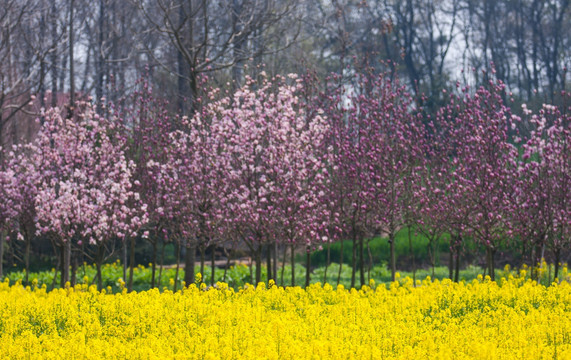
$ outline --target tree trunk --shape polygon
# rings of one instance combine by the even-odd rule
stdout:
[[[453,279],[454,262],[453,247],[452,243],[453,241],[451,237],[450,241],[449,252],[449,262],[448,266],[449,272],[449,279]]]
[[[135,262],[135,252],[136,238],[132,236],[131,241],[130,253],[129,270],[128,289],[128,293],[133,291],[133,278]]]
[[[99,243],[97,246],[96,263],[96,269],[97,273],[96,278],[97,276],[97,282],[98,290],[100,291],[103,289],[102,274],[101,268],[103,260],[103,248]]]
[[[279,251],[278,242],[276,241],[274,241],[273,254],[273,270],[274,280],[276,283],[277,285],[278,275],[278,257]]]
[[[272,269],[273,269],[272,264],[271,246],[272,245],[268,244],[265,246],[266,250],[266,254],[267,272],[267,281],[269,282],[270,279],[273,279],[275,282],[274,276],[273,278]]]
[[[370,282],[371,278],[371,272],[373,265],[373,258],[372,253],[370,247],[370,243],[371,239],[370,238],[367,242],[367,251],[369,259],[369,261],[367,273],[368,282]]]
[[[157,252],[157,239],[153,239],[155,240],[152,240],[152,254],[151,275],[151,288],[155,288],[156,280],[156,272]]]
[[[255,255],[255,267],[256,265],[255,274],[255,285],[257,285],[260,281],[261,283],[261,278],[262,258],[262,246],[263,245],[259,244],[256,250]]]
[[[361,236],[358,241],[359,245],[359,263],[360,277],[361,287],[365,285],[365,281],[364,260],[364,243],[363,245],[364,240]]]
[[[435,257],[434,244],[434,240],[431,236],[431,238],[429,238],[428,247],[429,261],[430,259],[431,268],[432,272],[431,273],[432,278],[434,278],[435,272]]]
[[[175,247],[176,259],[176,266],[174,284],[173,288],[173,292],[176,292],[178,287],[179,274],[180,266],[180,256],[181,248],[180,241],[176,241]]]
[[[196,246],[187,241],[187,247],[185,255],[185,276],[184,280],[187,287],[188,286],[195,282],[195,277],[194,270],[196,250]]]
[[[123,239],[123,250],[122,248],[123,256],[123,280],[126,281],[127,281],[127,267],[128,259],[127,240],[125,239]]]
[[[340,252],[339,267],[337,279],[337,286],[339,286],[340,282],[341,275],[342,271],[343,263],[344,242],[342,239],[340,247]]]
[[[460,249],[457,247],[455,250],[455,270],[454,281],[457,282],[459,281],[460,260]]]
[[[559,270],[561,259],[561,250],[560,248],[556,248],[554,252],[555,258],[554,279],[557,279],[558,277]]]
[[[495,265],[494,261],[495,249],[491,248],[492,247],[487,247],[487,265],[491,281],[495,281]]]
[[[3,264],[4,248],[4,244],[7,232],[4,230],[2,230],[0,234],[0,280],[3,279]]]
[[[357,260],[357,239],[356,232],[357,231],[353,230],[352,243],[352,260],[351,264],[352,268],[351,275],[351,282],[350,287],[353,288],[355,287],[356,278]]]
[[[205,274],[205,268],[204,270],[205,264],[205,246],[206,245],[202,244],[200,246],[200,273],[202,277],[202,278],[204,282]]]
[[[165,248],[166,244],[165,241],[163,241],[161,249],[161,258],[159,266],[159,271],[157,287],[160,289],[161,285],[162,275],[164,264],[164,260]]]
[[[395,247],[395,243],[394,245],[395,240],[395,236],[394,232],[391,231],[389,234],[390,254],[390,259],[391,277],[392,281],[396,281],[396,264]]]
[[[306,250],[306,272],[305,287],[309,287],[311,278],[310,274],[311,272],[311,253],[309,245]]]
[[[62,257],[63,261],[62,262],[62,268],[61,287],[64,288],[66,283],[70,281],[70,271],[71,249],[71,239],[69,239],[63,244],[62,251]]]
[[[291,269],[292,273],[291,280],[291,286],[294,287],[295,285],[295,246],[293,242],[291,244]]]
[[[58,268],[60,268],[61,262],[62,261],[61,256],[61,252],[60,250],[56,248],[55,250],[57,258],[58,258],[58,263],[56,267],[54,269],[54,273],[52,282],[51,286],[51,290],[53,290],[55,288],[57,281]]]
[[[215,260],[215,245],[212,245],[211,248],[211,285],[214,285],[215,283],[215,267],[216,269]]]
[[[26,237],[25,252],[24,256],[25,268],[25,275],[24,282],[26,285],[29,284],[29,275],[30,269],[29,271],[30,261],[30,252],[31,242],[27,235]],[[1,267],[0,269],[0,280],[2,276],[1,273]],[[0,246],[2,246],[1,242]],[[1,260],[1,255],[0,258]]]
[[[283,254],[283,259],[281,267],[281,273],[280,286],[284,287],[284,279],[285,265],[287,258],[287,250],[288,248],[286,244],[284,244],[283,249],[284,249]]]
[[[70,88],[70,100],[68,112],[68,118],[72,118],[73,114],[73,110],[75,105],[75,87],[74,64],[74,28],[73,24],[74,14],[74,0],[70,0],[69,11],[69,72],[70,80],[69,78]]]
[[[414,251],[412,241],[412,239],[411,226],[408,226],[409,249],[412,264],[413,282],[414,286],[416,286],[416,269]]]
[[[326,263],[324,271],[324,275],[323,284],[326,284],[327,282],[327,274],[328,268],[330,264],[330,246],[331,244],[328,240],[327,246],[327,250]]]
[[[534,272],[535,267],[536,253],[536,245],[535,247],[532,243],[531,248],[531,252],[530,259],[531,257],[530,264],[530,276],[532,280],[534,280],[536,279],[535,274],[535,270]]]
[[[78,250],[74,251],[72,251],[71,256],[71,278],[70,280],[71,286],[75,286],[77,282],[77,278],[78,260]]]

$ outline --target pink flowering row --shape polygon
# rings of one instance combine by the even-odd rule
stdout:
[[[445,95],[448,103],[432,116],[425,113],[421,100],[415,101],[392,74],[355,74],[349,86],[336,77],[328,78],[323,87],[314,78],[297,76],[251,79],[233,93],[210,90],[192,117],[171,117],[146,87],[135,93],[129,106],[106,111],[103,117],[92,104],[78,104],[75,116],[66,119],[56,107],[42,113],[42,126],[35,142],[15,148],[8,156],[0,176],[0,190],[5,201],[0,205],[0,223],[5,231],[15,230],[21,240],[30,243],[32,235],[50,238],[61,259],[63,280],[67,280],[73,250],[89,251],[99,269],[117,238],[133,248],[139,238],[152,242],[155,256],[157,242],[175,242],[179,256],[185,248],[187,266],[194,263],[196,250],[219,244],[238,243],[249,248],[257,264],[256,281],[260,280],[263,249],[268,251],[268,276],[277,277],[277,244],[292,248],[303,246],[309,252],[323,244],[345,238],[353,241],[352,286],[359,268],[363,284],[364,240],[383,233],[389,237],[392,274],[396,274],[395,235],[404,226],[425,234],[431,244],[449,233],[451,248],[457,263],[463,239],[473,237],[486,249],[488,268],[493,277],[495,252],[507,241],[520,241],[531,250],[548,246],[558,258],[569,245],[571,234],[571,185],[570,110],[546,105],[535,114],[524,107],[523,117],[515,116],[502,100],[506,95],[502,83],[492,83],[477,89],[462,88]],[[187,270],[185,280],[191,283],[195,274]]]

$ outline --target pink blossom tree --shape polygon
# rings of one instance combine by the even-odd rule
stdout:
[[[220,129],[217,133],[222,137],[221,143],[225,167],[224,179],[226,179],[224,205],[228,212],[227,219],[230,223],[227,228],[233,229],[250,248],[253,253],[256,264],[256,283],[261,279],[262,248],[270,248],[280,239],[305,245],[323,241],[322,223],[316,224],[319,215],[312,215],[322,211],[319,200],[319,187],[309,184],[322,181],[325,177],[323,164],[314,151],[320,144],[326,126],[320,114],[306,114],[298,96],[302,88],[301,81],[294,75],[290,75],[289,80],[279,76],[270,80],[264,78],[259,84],[249,78],[245,86],[235,92],[232,98],[226,98],[209,106],[210,116]],[[268,278],[276,278],[272,271],[272,266],[268,266]],[[268,265],[272,256],[268,256]]]
[[[333,159],[332,188],[342,223],[339,227],[351,238],[353,245],[351,286],[355,286],[356,268],[361,268],[361,283],[365,284],[363,260],[363,240],[376,234],[388,233],[390,248],[390,266],[393,279],[396,272],[396,263],[394,243],[396,234],[404,224],[406,210],[410,193],[406,190],[418,180],[419,169],[421,169],[424,155],[422,145],[424,141],[422,124],[419,117],[412,112],[412,99],[396,79],[392,80],[390,74],[360,74],[355,76],[355,84],[349,87],[347,94],[337,94],[338,104],[328,108],[332,113],[326,113],[331,122],[331,136],[329,140],[333,149]]]
[[[194,281],[194,256],[197,245],[201,251],[201,273],[204,273],[204,253],[207,246],[211,245],[213,257],[215,244],[224,236],[226,214],[221,203],[225,184],[223,175],[226,170],[225,155],[222,151],[221,141],[224,135],[221,125],[210,116],[209,110],[205,110],[188,119],[183,117],[181,130],[177,130],[171,133],[166,162],[159,165],[159,191],[168,195],[163,196],[165,213],[171,214],[171,223],[176,234],[180,234],[186,240],[187,248],[185,263],[185,281],[188,285]],[[212,263],[212,271],[211,282],[214,283],[215,275],[215,267]]]
[[[14,223],[14,231],[17,232],[17,239],[24,242],[23,258],[25,273],[24,283],[28,283],[30,260],[31,244],[32,240],[35,235],[36,215],[35,201],[37,194],[37,187],[41,174],[37,171],[34,159],[34,155],[35,147],[31,144],[22,144],[14,147],[8,158],[6,169],[10,171],[12,179],[16,181],[15,191],[12,196],[18,198],[17,215],[11,219]]]
[[[0,278],[3,278],[3,264],[5,240],[9,231],[14,229],[16,220],[22,208],[22,195],[19,190],[18,176],[12,167],[6,165],[4,155],[3,158],[2,168],[0,172],[0,197],[2,200],[0,203]],[[15,156],[13,152],[10,152],[8,157],[12,158]],[[4,150],[0,148],[0,152]]]
[[[148,222],[145,224],[143,233],[152,246],[151,275],[151,288],[155,287],[160,280],[161,272],[159,270],[159,281],[157,281],[156,268],[158,261],[158,245],[162,241],[164,254],[164,247],[167,241],[181,238],[174,236],[172,220],[173,216],[166,207],[165,202],[172,192],[179,188],[176,184],[165,184],[166,179],[160,174],[160,165],[167,162],[168,152],[171,141],[169,135],[177,125],[179,119],[171,115],[167,110],[168,102],[157,98],[146,80],[142,79],[137,82],[137,89],[125,100],[125,104],[116,107],[116,116],[122,125],[122,131],[127,142],[126,154],[129,160],[134,162],[133,182],[135,191],[139,193],[143,202],[147,205]],[[130,244],[125,243],[123,257],[125,278],[127,262],[130,268],[127,283],[128,289],[132,290],[132,272],[135,262],[135,254],[136,238],[130,238]],[[177,244],[174,249],[179,249]]]
[[[517,207],[514,212],[515,226],[523,241],[530,239],[532,249],[538,248],[543,249],[546,245],[553,251],[555,266],[554,277],[558,276],[561,259],[561,252],[571,241],[571,193],[568,189],[571,185],[571,157],[569,146],[571,139],[571,133],[569,126],[571,119],[568,111],[562,111],[553,105],[544,105],[535,115],[524,106],[524,115],[529,118],[527,125],[531,125],[530,138],[521,145],[523,151],[519,165],[519,185],[517,195]],[[532,266],[536,261],[540,251],[536,251],[536,256],[532,256]]]
[[[140,202],[138,193],[133,191],[131,181],[133,164],[126,161],[121,141],[114,138],[118,133],[111,123],[98,115],[95,108],[87,104],[78,104],[80,109],[75,119],[64,119],[57,108],[47,110],[43,115],[45,119],[37,139],[36,166],[42,177],[39,183],[36,204],[38,232],[54,236],[56,243],[62,250],[62,286],[68,281],[72,242],[80,245],[86,242],[96,247],[95,262],[97,266],[98,286],[102,287],[101,267],[108,243],[114,237],[121,239],[136,235],[137,231],[146,221],[145,205]]]
[[[512,236],[509,215],[513,209],[514,201],[514,190],[516,186],[516,170],[517,149],[509,142],[508,131],[511,127],[512,117],[510,110],[503,103],[502,98],[503,84],[490,82],[488,88],[480,87],[472,96],[465,88],[460,112],[448,125],[453,127],[450,133],[450,139],[456,152],[452,162],[455,191],[458,191],[458,205],[470,214],[462,220],[467,231],[475,237],[486,249],[486,257],[487,269],[492,279],[496,278],[494,257],[500,245]]]

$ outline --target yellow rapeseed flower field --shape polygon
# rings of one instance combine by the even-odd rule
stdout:
[[[109,294],[84,285],[47,292],[45,288],[28,288],[6,281],[0,284],[0,359],[316,359],[571,359],[571,285],[566,281],[546,287],[526,278],[525,274],[516,278],[502,279],[496,283],[482,278],[466,283],[425,280],[415,286],[410,279],[401,279],[388,287],[372,284],[359,290],[316,284],[306,289],[259,285],[236,291],[221,283],[211,289],[193,285],[178,292],[151,290],[146,292]]]

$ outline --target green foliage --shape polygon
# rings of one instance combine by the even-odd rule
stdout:
[[[373,259],[373,266],[389,262],[390,250],[390,246],[387,237],[377,237],[372,239],[366,239],[364,243],[364,248],[365,264],[369,263],[369,256],[367,248],[367,242]],[[395,253],[397,260],[397,265],[403,267],[411,263],[408,229],[404,228],[395,235]],[[429,241],[425,236],[414,232],[413,230],[411,236],[414,259],[417,264],[430,264],[428,249]],[[327,259],[327,244],[322,250],[317,251],[312,254],[312,265],[317,266],[325,266]],[[343,263],[351,265],[353,242],[345,240],[343,246]],[[434,245],[436,253],[445,253],[449,251],[449,237],[446,235]],[[339,262],[341,250],[341,242],[337,242],[330,245],[330,258],[332,262]],[[438,266],[438,258],[436,264]]]
[[[251,273],[255,273],[255,267],[251,268],[246,265],[237,265],[228,269],[224,278],[224,269],[215,269],[216,282],[226,282],[232,287],[237,289],[247,284],[252,284]],[[102,265],[103,286],[114,292],[119,292],[126,286],[123,277],[123,266],[118,262]],[[45,285],[50,290],[53,283],[54,271],[45,271],[30,273],[30,284],[23,284],[25,274],[21,271],[10,272],[6,277],[10,279],[10,283],[21,281],[23,285],[31,285],[40,286]],[[339,264],[333,262],[327,269],[323,266],[313,269],[311,273],[311,282],[336,284],[339,273]],[[139,265],[133,271],[133,288],[136,292],[150,289],[151,278],[152,274],[151,267],[146,267]],[[390,270],[387,269],[386,264],[381,264],[366,270],[365,277],[367,284],[371,278],[378,284],[390,282],[391,278]],[[157,266],[156,273],[157,287],[161,290],[173,290],[176,276],[176,268],[171,267],[163,268],[160,277],[160,285],[158,285],[159,277],[159,270]],[[421,269],[415,272],[416,280],[424,280],[429,276],[433,279],[441,280],[448,277],[448,267],[439,266],[434,268],[434,276],[432,276],[432,269]],[[96,270],[93,265],[84,265],[77,270],[77,282],[81,284],[91,284],[95,282]],[[470,266],[460,271],[460,280],[469,281],[476,278],[484,272],[480,267]],[[283,283],[282,279],[282,267],[278,268],[276,284],[287,286],[291,285],[291,265],[286,265],[283,269]],[[351,267],[344,263],[340,275],[340,283],[349,289],[351,277]],[[296,286],[305,286],[305,268],[300,264],[296,264],[295,272]],[[203,284],[210,285],[211,268],[205,265],[205,273],[201,276]],[[181,288],[184,275],[184,268],[179,268],[177,289]],[[401,278],[409,277],[413,278],[413,273],[408,270],[399,272]],[[497,276],[506,276],[510,275],[510,270],[498,270]],[[262,267],[262,281],[267,283],[266,267]],[[59,286],[59,274],[55,282],[55,286]],[[199,273],[199,266],[195,266],[195,274]],[[356,278],[359,279],[359,271]]]

